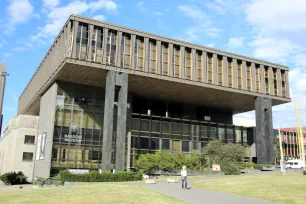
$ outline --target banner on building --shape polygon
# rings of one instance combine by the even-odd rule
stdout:
[[[41,141],[40,156],[39,158],[40,160],[44,159],[45,153],[45,147],[46,143],[47,133],[46,132],[42,134]]]
[[[36,154],[36,160],[39,160],[40,158],[41,143],[42,134],[39,134],[37,139]]]

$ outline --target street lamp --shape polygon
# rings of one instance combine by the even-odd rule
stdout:
[[[284,163],[284,159],[282,145],[281,139],[280,126],[280,122],[278,119],[278,127],[279,125],[278,131],[279,135],[278,133],[279,137],[279,143],[280,147],[281,161],[281,166],[280,164],[281,168],[281,172],[284,172],[285,174]]]
[[[0,75],[5,77],[10,75],[6,72],[0,72]]]

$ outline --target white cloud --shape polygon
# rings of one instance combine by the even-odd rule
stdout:
[[[106,19],[106,17],[102,15],[96,15],[98,16],[94,16],[93,18],[101,21],[105,21]]]
[[[220,15],[224,15],[226,14],[226,10],[225,10],[224,6],[221,5],[216,3],[217,2],[207,2],[205,5],[206,7],[212,10],[216,13]]]
[[[160,12],[153,12],[154,15],[159,16],[163,16],[164,14]]]
[[[233,38],[229,38],[227,45],[228,43],[228,47],[233,48],[239,48],[243,47],[244,43],[244,38],[240,37],[231,37]]]
[[[188,17],[199,20],[204,20],[204,18],[207,22],[208,18],[208,15],[197,7],[192,5],[192,6],[185,5],[181,5],[177,7],[180,11],[184,13],[184,15],[186,15]]]
[[[44,6],[48,8],[52,8],[58,6],[60,2],[59,0],[43,0]]]
[[[205,45],[208,47],[215,47],[215,43],[211,43],[209,44]]]
[[[139,10],[145,13],[147,13],[147,9],[148,8],[144,7],[144,1],[141,1],[137,3],[136,6]]]
[[[34,10],[33,6],[31,4],[28,0],[14,0],[16,1],[11,1],[10,4],[7,9],[8,20],[6,29],[4,33],[7,34],[9,34],[14,31],[16,25],[24,23],[28,21],[31,17],[36,16],[37,16],[37,14],[35,15],[33,14]]]
[[[13,56],[12,55],[12,54],[7,52],[2,55],[6,58]]]
[[[91,11],[93,12],[101,9],[106,9],[104,10],[116,12],[117,6],[117,5],[114,1],[110,0],[97,0],[99,1],[89,3],[88,5]]]

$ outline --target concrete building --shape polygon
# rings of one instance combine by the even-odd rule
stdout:
[[[23,115],[19,115],[19,116],[10,120],[7,126],[3,129],[3,134],[0,140],[0,175],[9,172],[15,172],[22,171],[28,177],[28,181],[32,181],[33,176],[34,162],[34,153],[37,141],[37,132],[39,116]]]
[[[37,152],[35,156],[34,177],[48,177],[62,168],[81,169],[123,170],[134,166],[139,154],[158,151],[163,149],[187,153],[198,152],[211,140],[220,138],[223,142],[249,144],[251,138],[256,142],[256,155],[258,163],[274,164],[275,155],[273,148],[272,106],[290,102],[288,79],[288,67],[165,37],[99,21],[79,16],[71,15],[67,21],[39,66],[37,70],[19,98],[18,115],[28,115],[39,116]],[[256,134],[244,127],[233,126],[233,115],[256,109]]]

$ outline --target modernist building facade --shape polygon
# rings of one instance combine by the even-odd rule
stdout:
[[[122,170],[134,166],[138,154],[158,151],[164,149],[171,151],[181,151],[186,153],[199,152],[210,140],[219,139],[225,142],[246,144],[254,140],[256,144],[256,156],[259,163],[274,163],[274,156],[272,132],[272,106],[290,102],[288,79],[288,67],[210,48],[160,36],[79,16],[71,15],[19,99],[18,114],[22,114],[39,116],[38,135],[38,142],[34,165],[34,176],[49,177],[50,172],[63,168],[88,169],[101,169],[106,172],[111,169]],[[252,110],[256,110],[256,133],[245,128],[233,125],[232,115]]]

